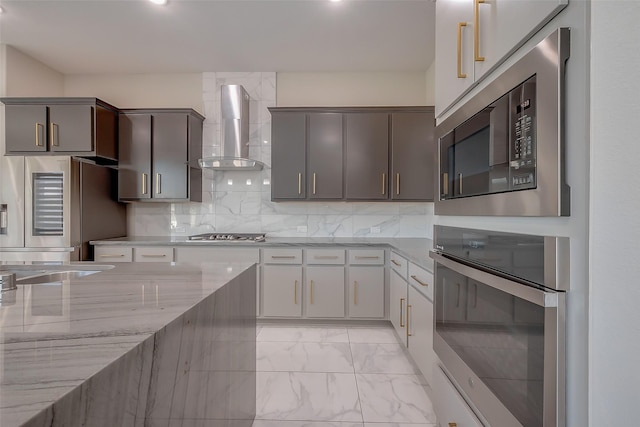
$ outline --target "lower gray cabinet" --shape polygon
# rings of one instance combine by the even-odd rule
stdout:
[[[393,270],[390,273],[390,302],[389,312],[390,320],[396,331],[401,342],[402,342],[406,345],[407,341],[406,332],[406,325],[407,291],[407,282]]]
[[[266,317],[300,317],[302,314],[302,266],[274,265],[265,265],[263,268],[263,274],[262,289],[263,293],[262,306],[262,315]]]
[[[429,384],[431,385],[433,380],[432,371],[436,360],[436,356],[433,347],[433,303],[412,286],[408,286],[408,292],[407,319],[406,323],[409,353]]]
[[[349,317],[354,318],[384,318],[384,267],[364,266],[350,266],[348,276]]]
[[[310,318],[343,318],[345,315],[344,292],[344,275],[345,269],[341,266],[308,266],[306,269],[306,280],[305,301],[306,315]]]

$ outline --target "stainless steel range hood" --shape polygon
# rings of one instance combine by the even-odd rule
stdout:
[[[221,156],[204,158],[199,160],[200,167],[217,170],[262,170],[264,165],[260,162],[249,158],[249,95],[241,85],[221,85],[221,116],[222,124]]]

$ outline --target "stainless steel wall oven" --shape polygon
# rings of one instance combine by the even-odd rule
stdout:
[[[435,214],[441,215],[561,216],[569,215],[569,188],[565,183],[563,143],[564,71],[569,55],[569,28],[560,28],[550,35],[437,126],[439,161],[439,190],[435,205]]]
[[[434,349],[449,377],[477,411],[493,426],[561,427],[565,425],[565,308],[568,283],[568,238],[525,235],[440,226],[435,226],[435,250],[430,254],[435,263]]]

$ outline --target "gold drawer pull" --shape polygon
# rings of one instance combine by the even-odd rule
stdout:
[[[140,256],[144,257],[149,258],[163,258],[167,256],[166,254],[143,254]]]
[[[400,327],[404,327],[405,326],[403,323],[403,309],[405,298],[401,298],[400,301]]]
[[[337,256],[321,255],[317,255],[313,257],[315,258],[313,259],[336,259],[340,258]]]
[[[457,423],[453,422],[449,422],[451,423],[448,423],[448,427],[457,427]]]
[[[313,287],[314,283],[312,279],[310,282],[310,304],[313,305]]]
[[[410,325],[409,327],[410,321],[410,310],[412,306],[411,305],[407,305],[407,310],[406,329],[406,335],[407,337],[411,337],[412,335],[410,332]]]
[[[415,275],[413,275],[409,276],[421,285],[426,287],[430,286],[428,284],[423,282],[416,277]]]
[[[354,281],[354,305],[357,305],[357,300],[358,282],[356,281]]]
[[[102,255],[98,255],[102,258],[120,258],[126,256],[123,254],[100,254]]]
[[[294,282],[294,305],[297,305],[297,288],[298,282],[296,279]]]
[[[393,259],[391,259],[391,262],[397,266],[402,266],[402,264],[397,261]]]
[[[355,256],[356,259],[378,259],[381,257],[379,256]]]
[[[271,258],[274,259],[294,259],[297,257],[295,256],[273,256],[272,254]]]

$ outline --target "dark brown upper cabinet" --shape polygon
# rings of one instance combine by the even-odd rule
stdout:
[[[382,112],[365,112],[361,113],[344,113],[345,124],[346,144],[345,158],[346,162],[346,199],[351,200],[385,200],[389,198],[388,189],[389,166],[388,162],[389,154],[389,114]]]
[[[202,152],[202,128],[204,117],[190,109],[136,109],[121,111],[119,129],[120,143],[119,158],[119,199],[124,202],[139,201],[172,202],[189,201],[202,202],[202,170],[195,166]]]
[[[94,159],[97,163],[116,164],[118,159],[117,130],[118,108],[96,98],[1,98],[5,106],[5,155],[72,155]]]
[[[435,120],[433,108],[428,111],[420,112],[395,112],[391,114],[391,189],[390,194],[392,200],[407,201],[433,201],[434,193],[435,143],[434,138]]]
[[[269,109],[272,115],[272,201],[315,200],[387,201],[433,201],[434,146],[434,120],[433,107],[274,107]]]

